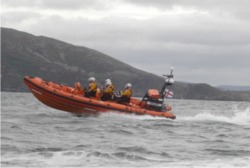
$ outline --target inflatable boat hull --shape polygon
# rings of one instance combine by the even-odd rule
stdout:
[[[167,111],[161,112],[152,110],[148,110],[139,105],[140,100],[131,97],[130,103],[126,104],[119,104],[114,101],[102,101],[98,98],[88,98],[83,96],[84,93],[80,92],[74,88],[67,86],[65,86],[51,82],[48,82],[37,77],[31,77],[25,76],[24,81],[25,83],[36,98],[43,103],[48,106],[56,109],[73,113],[78,114],[98,114],[101,112],[108,112],[112,111],[119,112],[133,113],[141,115],[147,115],[163,117],[168,118],[175,119],[176,117],[171,111],[171,107],[169,106],[167,107]]]

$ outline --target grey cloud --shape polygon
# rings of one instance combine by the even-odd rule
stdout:
[[[196,20],[184,19],[180,20],[176,22],[168,21],[169,18],[160,17],[162,18],[140,21],[134,19],[114,18],[103,19],[97,22],[95,21],[83,20],[79,19],[79,23],[74,22],[74,24],[78,25],[84,29],[86,36],[93,39],[97,38],[101,38],[100,41],[116,41],[119,43],[124,43],[124,45],[133,43],[138,44],[138,41],[140,41],[142,45],[146,43],[148,44],[152,43],[161,45],[165,43],[183,43],[205,45],[221,45],[225,46],[230,45],[245,45],[250,44],[250,33],[249,24],[244,22],[240,23],[235,22],[234,20],[230,22],[222,20],[212,20],[212,18],[208,19],[206,17],[202,17]],[[135,44],[132,48],[137,46]]]
[[[37,22],[40,22],[33,26],[44,27],[41,24],[47,25],[45,29],[52,29],[57,26],[63,36],[69,34],[68,38],[82,41],[81,36],[75,34],[74,32],[79,32],[85,39],[96,40],[100,41],[104,43],[111,42],[123,43],[123,45],[129,45],[134,42],[136,45],[130,47],[136,47],[139,40],[142,45],[146,43],[148,44],[152,43],[160,45],[171,43],[183,43],[205,45],[243,45],[250,44],[250,24],[247,22],[227,21],[220,19],[209,18],[205,16],[194,16],[186,18],[181,18],[175,17],[174,19],[167,16],[165,17],[154,18],[150,20],[141,20],[122,18],[117,17],[107,18],[98,21],[85,19],[80,17],[69,19],[65,19],[59,16],[54,15],[45,19],[40,20],[39,19],[39,14],[30,14],[26,12],[15,12],[3,14],[2,21],[4,22],[19,21],[19,19],[24,20],[26,16],[28,20],[31,17],[37,17]],[[67,27],[68,33],[63,33],[65,28]],[[42,32],[44,28],[40,31]]]
[[[250,19],[250,9],[249,11],[250,1],[248,0],[218,0],[167,0],[122,0],[125,2],[140,6],[149,7],[154,7],[158,8],[162,10],[166,10],[173,9],[173,7],[179,6],[192,9],[197,9],[201,11],[208,11],[212,13],[214,13],[221,16],[226,15],[226,16],[230,15],[238,17],[244,19]]]
[[[173,21],[168,22],[168,18],[162,18],[159,20],[154,20],[150,21],[151,25],[146,25],[153,30],[152,39],[157,41],[164,42],[173,42],[194,44],[211,45],[242,45],[250,43],[250,29],[249,31],[250,24],[243,22],[239,22],[232,20],[229,22],[222,19],[210,18],[203,16],[193,16],[191,19],[185,17],[180,20],[176,18],[177,21]]]
[[[97,9],[105,9],[109,7],[109,5],[103,1],[99,0],[70,0],[70,4],[68,0],[52,0],[54,1],[48,0],[42,0],[43,4],[44,7],[58,9],[92,9],[90,8]]]
[[[17,24],[21,25],[22,23],[27,22],[33,20],[39,20],[40,17],[42,17],[39,13],[35,12],[31,12],[27,11],[23,12],[22,10],[22,12],[18,11],[14,11],[12,12],[5,12],[1,14],[1,17],[2,25],[7,25],[12,26],[13,24],[14,28]]]
[[[30,8],[31,7],[35,7],[39,9],[58,9],[69,10],[88,9],[104,9],[109,8],[109,4],[101,0],[58,0],[4,0],[2,3],[3,6],[10,7],[26,7]]]
[[[27,0],[2,0],[1,3],[2,6],[9,7],[25,7],[29,6],[27,7],[32,7],[38,5],[39,0],[31,0],[33,1]]]

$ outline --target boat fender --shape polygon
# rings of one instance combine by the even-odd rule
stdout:
[[[75,89],[79,91],[83,91],[83,88],[81,84],[79,83],[81,82],[76,82],[75,85]]]

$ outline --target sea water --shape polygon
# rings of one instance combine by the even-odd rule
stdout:
[[[120,114],[116,112],[103,113],[98,116],[86,117],[78,117],[73,114],[53,109],[44,105],[35,99],[31,93],[21,93],[1,92],[1,166],[4,167],[177,167],[246,167],[250,167],[250,102],[214,101],[184,100],[166,100],[173,108],[173,112],[177,116],[176,120],[149,116],[141,116],[130,114]]]

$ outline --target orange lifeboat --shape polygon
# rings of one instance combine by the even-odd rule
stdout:
[[[168,118],[175,119],[176,117],[171,111],[171,106],[166,105],[162,102],[158,103],[156,101],[152,102],[144,99],[143,100],[139,100],[135,98],[131,98],[129,103],[124,104],[120,104],[113,100],[103,101],[100,100],[100,96],[92,97],[90,98],[84,97],[84,91],[79,82],[75,83],[75,88],[51,82],[48,82],[38,77],[33,77],[25,76],[24,81],[25,83],[36,98],[43,103],[48,106],[56,109],[73,113],[78,114],[96,114],[102,112],[111,112],[109,111],[132,113],[142,115],[148,115]],[[159,98],[159,92],[155,90],[148,90],[148,96],[152,96],[155,99]]]

